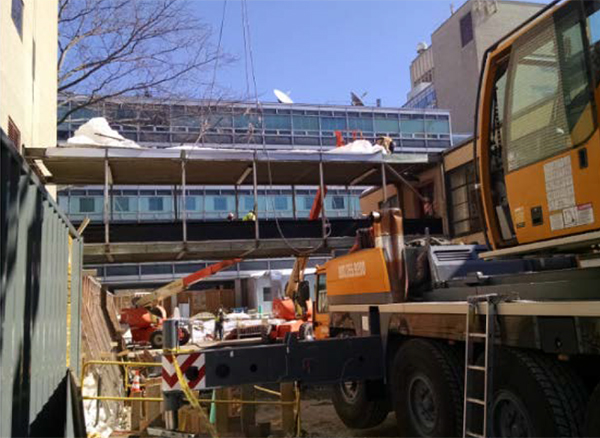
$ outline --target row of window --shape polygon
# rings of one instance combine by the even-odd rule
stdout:
[[[167,131],[171,128],[180,127],[195,127],[204,131],[214,128],[269,130],[306,131],[311,132],[343,130],[355,130],[370,133],[378,132],[399,133],[450,133],[449,114],[436,114],[362,111],[313,111],[281,109],[265,109],[260,117],[250,108],[237,108],[233,110],[227,107],[210,108],[199,106],[189,106],[180,111],[176,105],[117,105],[108,103],[94,108],[87,107],[73,112],[66,120],[80,123],[93,117],[104,116],[112,123],[123,125],[124,130],[137,129]],[[58,114],[60,118],[69,111],[69,105],[59,103]]]
[[[175,218],[175,202],[177,202],[177,211],[182,212],[183,202],[180,196],[176,200],[171,196],[112,196],[112,213],[117,215],[113,219],[130,219]],[[237,210],[235,195],[207,195],[205,196],[186,196],[185,201],[186,216],[192,218],[224,218],[230,213],[237,213],[241,216],[254,208],[254,197],[246,195],[239,196]],[[94,196],[88,195],[84,196],[70,195],[59,192],[58,197],[60,206],[74,219],[79,215],[88,215],[93,219],[97,219],[102,216],[104,208],[104,198],[100,195]],[[291,195],[258,196],[258,216],[271,217],[275,214],[279,217],[294,217],[294,201]],[[358,195],[334,195],[325,197],[325,208],[328,215],[336,217],[353,217],[360,214],[360,208]],[[295,208],[298,217],[307,217],[313,204],[314,196],[299,195],[295,198],[296,203]]]
[[[130,265],[126,264],[112,265],[87,265],[85,269],[93,269],[97,271],[97,276],[101,278],[106,277],[129,276],[160,275],[174,275],[189,274],[204,268],[211,263],[203,262],[192,262],[188,263],[166,263],[136,264]],[[254,260],[244,261],[234,266],[229,267],[224,271],[236,271],[240,272],[247,271],[275,270],[284,269],[291,269],[294,264],[294,259]],[[324,264],[328,258],[311,258],[308,263],[307,267],[313,267]]]

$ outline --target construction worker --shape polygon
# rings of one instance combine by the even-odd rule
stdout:
[[[256,216],[254,210],[250,210],[242,219],[244,221],[256,221]]]
[[[230,212],[227,217],[227,220],[231,222],[232,221],[235,219],[235,215],[231,212]]]
[[[215,339],[222,340],[223,338],[223,326],[225,318],[224,310],[220,307],[215,317],[215,321],[214,336]]]

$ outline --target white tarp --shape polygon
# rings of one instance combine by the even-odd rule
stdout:
[[[382,146],[378,145],[374,145],[370,142],[366,140],[356,140],[346,145],[342,146],[326,151],[325,153],[338,154],[371,154],[380,153],[387,154],[386,149]]]
[[[106,119],[102,117],[97,117],[91,119],[82,125],[75,131],[74,136],[68,139],[66,146],[96,146],[113,147],[136,148],[140,148],[140,146],[131,140],[126,139],[118,132],[110,127]]]

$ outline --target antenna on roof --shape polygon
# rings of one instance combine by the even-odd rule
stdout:
[[[290,97],[289,96],[289,92],[287,93],[277,89],[274,89],[273,91],[279,103],[288,104],[292,104],[294,103]]]
[[[362,100],[367,94],[367,92],[364,92],[360,97],[355,93],[351,91],[350,93],[351,99],[351,104],[354,106],[365,106],[363,100]]]

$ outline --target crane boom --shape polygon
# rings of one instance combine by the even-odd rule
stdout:
[[[174,281],[153,291],[153,292],[141,298],[137,303],[137,307],[149,307],[156,301],[161,301],[180,292],[184,291],[196,283],[240,262],[242,258],[234,258],[236,259],[225,260],[208,266],[180,279]]]

